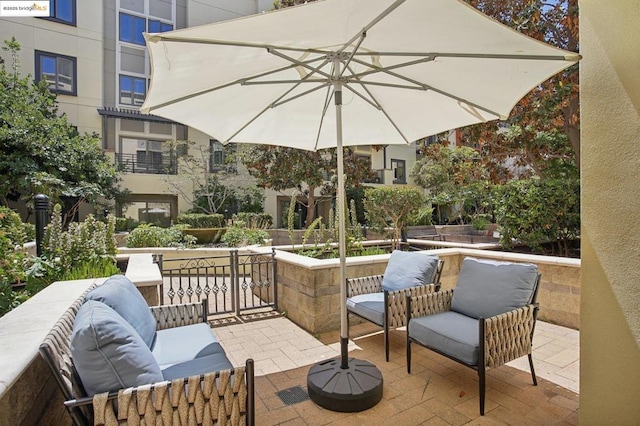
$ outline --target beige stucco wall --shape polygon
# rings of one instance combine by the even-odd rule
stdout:
[[[66,113],[70,122],[76,124],[80,133],[89,132],[101,132],[101,120],[96,110],[102,104],[102,21],[102,10],[100,0],[84,0],[77,3],[77,26],[72,26],[37,18],[26,17],[6,18],[0,19],[0,42],[15,37],[22,47],[19,56],[22,76],[35,73],[35,49],[73,57],[77,60],[77,96],[59,95],[57,99],[60,112]],[[9,58],[5,53],[2,57]]]
[[[638,171],[640,164],[640,55],[640,2],[626,0],[581,0],[580,5],[581,85],[582,177],[582,266],[580,396],[580,425],[618,424],[640,424],[640,308],[640,199],[638,195]]]

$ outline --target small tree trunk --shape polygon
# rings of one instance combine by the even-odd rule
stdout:
[[[316,201],[315,190],[315,186],[310,186],[308,189],[309,192],[307,196],[307,212],[305,220],[304,228],[307,228],[315,219],[315,207]]]

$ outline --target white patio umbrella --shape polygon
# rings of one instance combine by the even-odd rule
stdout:
[[[311,368],[308,379],[309,394],[319,405],[338,411],[359,411],[375,405],[382,396],[382,376],[372,363],[347,358],[345,243],[343,145],[408,144],[420,138],[466,125],[506,118],[517,101],[538,84],[579,60],[579,54],[558,49],[527,37],[496,22],[459,0],[324,0],[304,5],[234,20],[164,33],[145,35],[151,56],[152,80],[142,111],[165,117],[203,131],[224,143],[241,142],[276,145],[311,150],[336,147],[338,154],[338,201],[340,248],[341,330],[342,355],[338,365],[322,363]]]

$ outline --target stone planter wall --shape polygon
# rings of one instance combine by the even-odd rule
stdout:
[[[278,309],[286,312],[287,317],[306,330],[313,334],[339,329],[340,319],[339,261],[335,259],[325,260],[317,260],[278,251],[277,262]],[[572,259],[457,248],[449,249],[429,250],[445,260],[441,282],[444,289],[454,288],[463,258],[469,256],[499,260],[536,263],[542,275],[542,280],[537,298],[540,305],[539,319],[575,329],[579,329],[580,285],[580,260]],[[384,273],[389,255],[378,255],[347,259],[347,277],[367,276]]]

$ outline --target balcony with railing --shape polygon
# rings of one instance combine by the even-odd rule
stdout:
[[[121,171],[127,173],[158,174],[164,174],[173,175],[177,174],[177,163],[174,158],[168,157],[158,156],[150,158],[146,157],[143,158],[136,154],[115,153],[115,159],[116,163]]]

